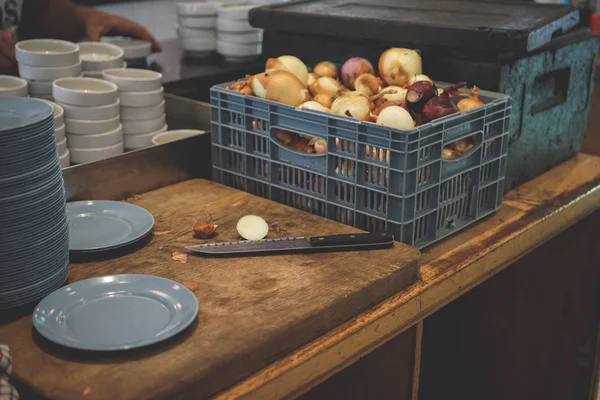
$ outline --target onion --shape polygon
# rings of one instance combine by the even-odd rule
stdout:
[[[325,140],[318,138],[312,138],[309,142],[309,146],[313,148],[314,148],[315,153],[319,154],[323,154],[327,152],[327,143]]]
[[[388,101],[399,101],[404,102],[406,97],[407,89],[396,86],[388,86],[380,91],[377,99],[374,99],[376,107]]]
[[[424,106],[421,115],[422,123],[426,123],[439,118],[459,112],[459,110],[455,104],[450,100],[450,96],[456,94],[458,89],[466,85],[465,81],[443,89],[445,90],[441,95],[431,98]],[[408,101],[408,94],[407,99]]]
[[[313,73],[309,73],[308,76],[308,85],[306,85],[310,88],[311,85],[315,83],[315,81],[320,77]]]
[[[326,112],[330,112],[329,108],[325,107],[316,101],[309,101],[304,103],[299,106],[300,109],[306,109],[316,111]]]
[[[271,72],[275,70],[280,70],[287,71],[291,73],[296,76],[305,87],[308,85],[308,69],[304,63],[299,59],[297,57],[288,55],[284,55],[277,58],[271,58],[267,60],[266,65],[266,72]]]
[[[274,136],[281,142],[286,145],[290,145],[292,143],[297,140],[298,136],[297,134],[284,130],[276,128],[274,128],[273,131]]]
[[[320,77],[325,77],[337,78],[338,74],[338,71],[337,66],[333,63],[328,61],[324,61],[316,65],[313,69],[313,73]]]
[[[406,99],[407,106],[409,110],[416,114],[420,114],[425,104],[431,99],[437,96],[437,89],[434,84],[426,81],[418,81],[413,84],[407,88]]]
[[[361,75],[355,79],[354,84],[356,91],[364,94],[370,97],[378,93],[381,88],[380,84],[379,79],[372,74],[367,73]]]
[[[238,222],[236,228],[240,236],[245,239],[250,240],[260,240],[267,236],[269,229],[267,222],[262,218],[258,216],[252,215],[248,215],[241,218]]]
[[[309,88],[313,95],[324,94],[331,94],[333,95],[345,89],[336,79],[329,77],[319,77]]]
[[[350,92],[339,97],[334,101],[331,107],[331,111],[335,114],[346,116],[357,119],[361,121],[365,121],[369,119],[372,104],[367,96],[361,93],[355,92]]]
[[[338,97],[337,95],[333,95],[329,93],[321,93],[323,94],[318,94],[312,99],[315,101],[325,107],[329,109],[330,109],[334,100]]]
[[[479,88],[475,85],[472,90],[472,97],[470,97],[460,100],[457,105],[458,109],[462,112],[464,112],[481,107],[485,105],[478,97],[479,92]]]
[[[456,151],[447,147],[444,147],[442,151],[442,159],[445,160],[449,160],[454,159],[460,156],[462,154],[460,154]]]
[[[412,85],[413,83],[421,81],[425,81],[429,82],[433,84],[434,83],[427,75],[421,74],[416,74],[409,79],[408,85]]]
[[[411,116],[409,112],[403,108],[398,106],[390,106],[381,111],[377,119],[377,124],[403,130],[410,130],[415,127],[415,123]]]
[[[365,73],[374,74],[374,69],[371,63],[367,60],[363,58],[359,57],[355,57],[347,60],[343,65],[341,70],[342,80],[345,86],[350,89],[354,89],[354,82],[357,77]]]
[[[382,104],[375,108],[373,112],[374,115],[377,116],[386,108],[392,106],[399,106],[405,109],[406,109],[406,104],[403,102],[395,100],[391,101],[388,101]]]
[[[411,77],[422,73],[422,62],[420,54],[414,50],[403,48],[391,48],[383,53],[379,60],[378,68],[381,78],[390,85],[394,85],[403,86],[407,85]]]
[[[309,146],[309,141],[307,138],[303,137],[299,137],[298,139],[290,144],[288,145],[293,149],[299,151],[308,153],[312,153],[314,152],[314,148]]]
[[[276,70],[268,73],[267,72],[255,75],[250,80],[250,85],[255,95],[262,98],[279,102],[293,106],[297,106],[311,99],[307,89],[304,86],[294,75],[289,72],[280,70]]]

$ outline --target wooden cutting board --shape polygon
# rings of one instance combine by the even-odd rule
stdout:
[[[15,378],[46,396],[57,399],[76,398],[96,399],[203,398],[219,392],[414,283],[419,277],[418,250],[397,242],[392,249],[373,251],[243,258],[203,258],[191,255],[182,263],[172,259],[173,252],[182,252],[185,245],[210,242],[193,238],[192,227],[197,219],[212,221],[219,225],[214,241],[239,240],[235,227],[238,219],[245,214],[259,214],[270,224],[270,237],[350,233],[356,229],[204,180],[192,180],[133,197],[130,201],[149,210],[155,217],[155,236],[149,245],[134,253],[113,260],[71,265],[70,281],[111,274],[134,273],[156,275],[182,283],[194,291],[199,301],[199,318],[185,332],[164,343],[128,352],[102,353],[86,353],[67,349],[50,343],[32,331],[31,315],[0,326],[0,343],[7,343],[12,348]]]

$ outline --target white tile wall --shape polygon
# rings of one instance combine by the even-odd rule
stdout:
[[[177,15],[175,2],[170,0],[146,0],[144,1],[139,1],[109,4],[98,6],[102,11],[122,16],[135,21],[143,25],[160,41],[177,38],[176,26],[177,24]]]

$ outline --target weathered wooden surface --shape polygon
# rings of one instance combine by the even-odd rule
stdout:
[[[170,256],[187,244],[204,242],[193,238],[191,227],[198,218],[219,224],[217,241],[239,240],[235,227],[238,219],[245,214],[260,214],[270,223],[270,237],[312,235],[356,232],[355,228],[349,227],[204,180],[192,180],[134,197],[131,201],[149,210],[155,217],[155,236],[150,245],[135,253],[114,260],[72,265],[69,280],[73,281],[106,274],[140,273],[160,276],[180,282],[193,289],[199,300],[199,319],[186,332],[166,343],[125,353],[92,354],[72,351],[49,343],[33,334],[30,315],[0,327],[0,341],[12,348],[15,377],[50,398],[63,399],[79,398],[86,391],[85,399],[203,398],[230,386],[410,285],[418,278],[418,252],[414,248],[398,243],[390,250],[229,259],[212,259],[190,256],[186,264],[173,261]]]
[[[265,399],[299,395],[357,360],[503,269],[532,250],[600,207],[600,157],[579,154],[573,159],[516,188],[505,195],[503,206],[498,212],[448,239],[425,250],[421,258],[421,281],[410,288],[337,328],[283,359],[275,363],[220,395],[218,399]]]

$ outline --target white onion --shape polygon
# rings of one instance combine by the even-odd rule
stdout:
[[[300,105],[298,108],[324,112],[330,112],[330,109],[326,107],[315,101],[309,101]]]
[[[304,86],[294,75],[289,72],[281,70],[276,70],[271,72],[258,74],[251,77],[250,81],[250,85],[255,95],[262,98],[279,102],[293,106],[298,106],[306,101],[310,100],[310,95]]]
[[[415,123],[410,114],[410,113],[403,108],[398,106],[391,106],[387,107],[381,111],[377,119],[377,124],[403,130],[410,130],[415,127]]]
[[[369,73],[365,73],[357,77],[354,81],[354,86],[356,91],[364,94],[370,97],[376,94],[380,91],[381,87],[380,80],[373,75]]]
[[[239,220],[236,227],[238,232],[242,238],[249,240],[260,240],[267,236],[269,229],[267,222],[262,218],[258,216],[252,215],[246,215]]]
[[[379,60],[378,67],[381,78],[389,85],[406,86],[411,77],[422,73],[422,62],[420,54],[415,50],[403,48],[391,48],[383,53]]]
[[[427,75],[421,74],[416,74],[409,79],[408,86],[409,86],[416,82],[421,81],[425,81],[429,82],[433,84],[434,83],[432,79],[430,79]]]
[[[319,77],[309,88],[313,95],[324,94],[330,94],[334,95],[340,91],[345,89],[344,88],[341,83],[335,79],[330,77]]]
[[[382,102],[393,101],[400,101],[404,102],[407,94],[407,89],[397,86],[388,86],[380,91]]]
[[[297,57],[288,55],[284,55],[277,58],[271,58],[267,60],[266,65],[266,73],[275,70],[282,70],[287,71],[295,75],[305,87],[308,85],[308,69],[304,63]]]
[[[339,97],[334,101],[331,107],[332,113],[357,119],[361,121],[365,121],[369,119],[371,111],[371,103],[369,98],[364,94],[356,92],[350,92]]]

